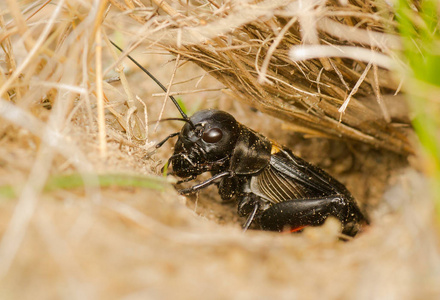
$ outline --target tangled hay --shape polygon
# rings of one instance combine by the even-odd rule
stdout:
[[[163,299],[226,298],[254,299],[259,298],[296,299],[353,299],[415,298],[434,299],[439,295],[438,235],[433,229],[432,208],[424,177],[411,168],[394,175],[378,170],[376,182],[383,181],[383,187],[367,186],[372,182],[362,178],[352,185],[366,189],[369,196],[388,190],[372,213],[373,225],[349,243],[338,242],[338,224],[328,221],[323,228],[311,228],[296,236],[256,232],[242,233],[238,225],[231,221],[222,226],[208,220],[222,221],[214,205],[233,211],[237,208],[220,205],[205,195],[194,201],[178,196],[169,182],[156,176],[164,162],[155,157],[146,160],[144,155],[150,151],[152,131],[148,130],[149,116],[157,117],[163,108],[147,92],[139,98],[138,89],[154,89],[128,67],[123,71],[122,59],[108,41],[108,37],[126,47],[126,54],[134,49],[148,49],[149,55],[135,55],[161,77],[173,78],[173,69],[164,70],[163,55],[150,53],[163,48],[174,55],[176,81],[188,83],[181,88],[194,88],[193,78],[201,74],[200,92],[217,90],[220,84],[204,75],[209,74],[222,83],[224,91],[261,110],[293,123],[294,127],[308,134],[359,142],[401,154],[414,152],[406,137],[407,119],[400,102],[386,100],[400,87],[391,70],[400,66],[394,52],[399,47],[391,5],[384,1],[161,1],[89,1],[71,0],[9,1],[0,2],[0,41],[2,48],[0,67],[0,234],[0,298],[32,299],[87,298]],[[371,155],[374,164],[387,164],[375,153]],[[278,122],[271,120],[256,120],[264,126]],[[207,72],[198,71],[186,61],[194,62]],[[363,54],[353,57],[353,46]],[[172,78],[167,86],[175,88]]]
[[[399,92],[399,79],[394,77],[392,71],[400,67],[395,53],[399,48],[399,39],[395,32],[396,24],[392,19],[392,7],[383,2],[355,1],[342,2],[314,1],[265,1],[254,3],[243,1],[218,3],[211,1],[188,3],[174,9],[157,0],[158,5],[164,10],[160,17],[149,15],[144,19],[137,13],[135,20],[147,24],[159,18],[161,26],[168,22],[172,26],[151,35],[151,30],[139,32],[140,38],[156,43],[179,57],[196,63],[230,89],[236,97],[270,114],[294,124],[296,130],[319,136],[364,142],[377,148],[382,148],[401,153],[412,153],[412,148],[402,128],[402,115],[392,115],[389,111],[392,106],[405,107],[404,103],[389,102],[390,97],[383,97]],[[141,12],[141,8],[134,3],[132,7],[125,6],[114,0],[113,4],[126,12]],[[162,17],[167,14],[173,18]]]

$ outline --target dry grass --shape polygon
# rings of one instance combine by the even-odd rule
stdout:
[[[399,37],[393,33],[396,25],[392,19],[391,7],[380,1],[351,1],[345,5],[323,1],[295,1],[289,4],[284,1],[264,1],[254,4],[239,1],[216,5],[206,1],[203,6],[190,3],[181,7],[179,12],[167,6],[166,12],[175,18],[162,21],[178,28],[167,29],[152,34],[150,28],[138,32],[141,38],[160,44],[167,50],[199,65],[231,90],[237,98],[277,117],[295,124],[297,129],[310,134],[333,138],[358,141],[400,153],[414,152],[401,126],[396,126],[395,115],[390,115],[389,106],[394,105],[384,101],[383,95],[394,94],[399,88],[399,78],[395,78],[390,70],[399,68],[400,62],[396,59],[394,51],[399,48]],[[376,97],[376,103],[364,99],[371,96]],[[316,59],[301,60],[305,56]],[[129,9],[135,10],[139,8],[135,5]],[[129,10],[128,5],[123,10]]]
[[[234,206],[220,205],[207,192],[196,199],[186,199],[176,194],[170,183],[157,177],[164,160],[170,152],[169,146],[148,161],[144,158],[154,138],[179,129],[174,123],[158,133],[148,130],[149,119],[157,119],[162,109],[160,101],[150,96],[158,88],[130,65],[123,70],[118,54],[108,43],[108,35],[130,51],[140,45],[150,53],[133,53],[160,78],[174,78],[172,91],[192,92],[185,102],[191,110],[200,105],[232,110],[240,120],[291,145],[300,139],[281,129],[281,122],[252,113],[229,98],[230,94],[259,109],[291,122],[290,126],[312,135],[359,142],[403,154],[414,152],[405,134],[407,117],[400,103],[386,101],[400,86],[390,69],[399,64],[393,53],[398,44],[391,8],[381,1],[294,1],[228,2],[175,2],[169,6],[163,1],[148,5],[139,1],[8,1],[0,3],[0,40],[2,47],[0,67],[0,190],[1,194],[0,297],[6,299],[104,298],[147,299],[241,298],[313,299],[325,297],[329,299],[435,299],[439,294],[438,238],[432,219],[432,206],[423,175],[411,168],[396,170],[403,165],[401,158],[387,152],[369,150],[357,145],[348,147],[355,153],[351,167],[334,163],[348,160],[348,148],[339,143],[323,157],[301,144],[295,149],[337,173],[359,199],[370,206],[373,224],[350,243],[338,242],[337,225],[330,221],[322,228],[313,228],[294,236],[260,232],[241,233]],[[155,175],[132,183],[111,174]],[[83,184],[60,182],[60,174],[72,174],[83,179]],[[181,57],[176,63],[165,63],[176,57],[153,53],[164,49]],[[359,47],[365,56],[352,60],[352,47]],[[315,58],[303,61],[294,60],[304,53]],[[98,174],[105,174],[114,180],[106,184]],[[49,182],[58,182],[58,189],[47,187]],[[113,76],[120,76],[117,83],[110,82]],[[172,107],[165,114],[177,114]],[[203,71],[186,61],[195,62]]]

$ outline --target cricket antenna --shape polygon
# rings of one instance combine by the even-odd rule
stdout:
[[[167,93],[167,90],[165,86],[153,75],[133,58],[129,55],[127,53],[127,57],[137,66],[143,71],[152,79],[153,79],[156,84],[160,87],[161,87],[164,92]],[[194,126],[186,114],[185,114],[175,98],[171,95],[169,95],[169,97],[173,102],[183,118],[184,119],[188,122],[194,127]],[[110,39],[110,43],[114,46],[120,51],[123,52],[123,49],[122,49],[112,41]]]

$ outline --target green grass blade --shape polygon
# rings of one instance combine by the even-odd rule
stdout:
[[[154,176],[145,176],[121,174],[105,174],[103,175],[97,175],[99,182],[98,186],[103,188],[112,186],[119,187],[135,187],[152,189],[162,191],[172,186],[167,182],[165,178]],[[85,183],[82,176],[79,174],[71,174],[69,175],[63,175],[51,177],[47,182],[44,188],[44,192],[51,192],[57,190],[82,188],[86,186],[96,186],[91,183]],[[14,187],[10,185],[0,186],[0,198],[12,198],[17,197]]]

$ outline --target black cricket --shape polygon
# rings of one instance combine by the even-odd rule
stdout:
[[[272,141],[261,134],[237,122],[232,115],[224,111],[214,109],[200,110],[189,118],[183,111],[174,98],[169,96],[183,117],[176,119],[186,122],[180,132],[173,133],[157,144],[156,148],[160,147],[170,138],[178,136],[173,155],[169,159],[168,164],[173,170],[167,174],[178,176],[182,179],[179,183],[195,180],[201,173],[210,172],[212,177],[189,188],[178,190],[182,194],[192,194],[210,185],[215,184],[223,201],[237,200],[238,206],[238,215],[248,218],[242,228],[248,229],[252,222],[257,221],[263,230],[278,231],[290,230],[292,232],[301,230],[305,227],[322,225],[329,216],[335,217],[341,222],[342,233],[348,236],[355,236],[363,224],[369,222],[358,206],[355,200],[346,187],[324,171],[295,155],[288,149]],[[132,58],[128,56],[133,62],[145,72],[165,91],[167,90],[156,78]],[[113,43],[121,52],[122,50]]]

